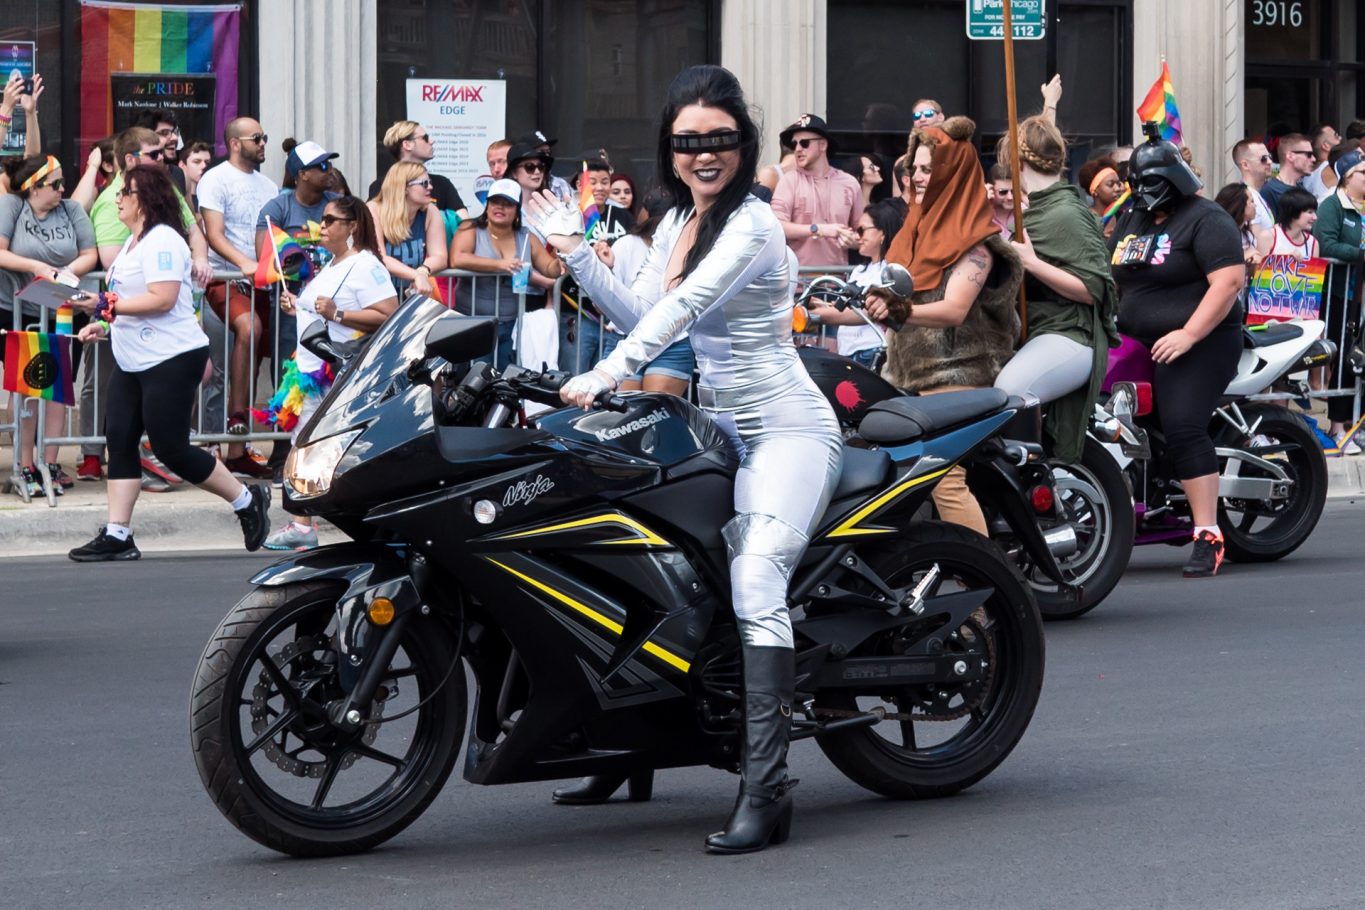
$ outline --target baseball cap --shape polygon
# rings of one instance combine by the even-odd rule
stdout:
[[[491,200],[495,197],[502,197],[519,205],[521,198],[521,187],[516,181],[505,178],[494,181],[487,191],[487,199]]]
[[[780,134],[780,142],[789,147],[793,146],[792,136],[799,131],[813,132],[827,140],[831,139],[826,121],[818,115],[807,113],[801,115],[795,122],[784,129]]]
[[[523,144],[534,147],[534,146],[547,145],[552,147],[559,141],[556,139],[548,138],[545,133],[539,130],[535,130],[521,136],[516,140],[517,144]]]
[[[1365,163],[1365,154],[1358,150],[1354,150],[1340,157],[1334,166],[1335,171],[1339,179],[1344,177],[1353,169],[1360,166]]]
[[[289,173],[296,175],[307,168],[315,166],[323,162],[339,157],[339,153],[329,152],[316,142],[310,141],[304,141],[295,146],[290,152],[286,161],[286,167]]]

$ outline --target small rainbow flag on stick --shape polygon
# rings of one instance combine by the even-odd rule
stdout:
[[[59,335],[69,335],[73,334],[73,307],[69,304],[63,304],[57,310],[55,316],[55,332]]]
[[[586,160],[584,161],[579,183],[579,206],[584,218],[584,240],[591,241],[601,221],[601,216],[592,191],[591,182]]]
[[[1123,193],[1106,209],[1101,218],[1102,225],[1107,225],[1119,214],[1131,198],[1131,190],[1126,186]]]
[[[70,336],[46,333],[9,331],[4,336],[5,354],[2,386],[4,390],[17,393],[24,396],[43,399],[67,405],[75,405],[74,380],[71,358]]]
[[[256,288],[263,288],[286,279],[303,281],[311,277],[311,269],[307,255],[298,241],[267,219],[267,230],[258,259],[258,265],[254,280]]]
[[[1156,122],[1159,126],[1162,138],[1177,144],[1181,143],[1182,130],[1181,121],[1168,64],[1163,59],[1161,75],[1151,88],[1136,112],[1142,122]]]

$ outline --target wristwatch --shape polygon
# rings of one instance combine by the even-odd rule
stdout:
[[[334,311],[333,321],[339,324],[344,324],[342,320],[343,316],[343,312],[339,308]]]
[[[818,224],[812,223],[810,226],[810,232],[812,236],[818,235],[820,226]]]

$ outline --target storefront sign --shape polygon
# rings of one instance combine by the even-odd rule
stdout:
[[[1251,325],[1261,324],[1271,319],[1280,321],[1317,319],[1320,311],[1327,264],[1323,259],[1300,259],[1291,255],[1276,255],[1265,258],[1248,288],[1247,322]]]
[[[26,80],[32,80],[35,70],[36,42],[18,41],[0,44],[0,86],[4,86],[15,73]],[[25,147],[26,138],[25,113],[22,108],[16,107],[12,113],[13,119],[3,145],[0,149],[0,154],[11,155],[22,154]]]
[[[1004,0],[966,0],[966,33],[970,40],[1003,40],[1005,34],[1004,23]],[[1046,0],[1012,0],[1011,11],[1013,36],[1015,40],[1032,40],[1043,39],[1046,34]]]
[[[113,107],[113,131],[117,132],[133,125],[140,108],[162,108],[174,111],[185,143],[198,139],[213,140],[215,125],[215,113],[216,77],[203,75],[133,74],[112,74],[110,78]]]
[[[506,102],[506,83],[502,80],[441,80],[409,79],[406,84],[407,118],[422,124],[434,141],[435,157],[427,163],[428,170],[449,178],[474,213],[479,207],[474,196],[475,180],[487,170],[486,150],[490,144],[505,137]]]
[[[1253,60],[1309,60],[1318,57],[1320,26],[1320,0],[1245,0],[1246,58]]]

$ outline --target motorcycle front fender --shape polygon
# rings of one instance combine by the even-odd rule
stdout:
[[[422,599],[404,547],[348,542],[294,554],[257,573],[251,580],[252,585],[274,587],[309,581],[330,580],[344,582],[347,587],[336,603],[338,630],[336,637],[339,680],[343,689],[350,694],[360,681],[363,669],[384,638],[384,633],[402,627],[400,619],[422,605]],[[392,619],[382,628],[369,620],[369,607],[377,598],[386,598],[392,605]]]
[[[1064,590],[1071,592],[1079,599],[1080,590],[1066,581],[1056,560],[1046,543],[1034,517],[1026,492],[1014,466],[998,456],[973,461],[967,465],[967,483],[974,496],[989,503],[997,509],[1043,573]]]

